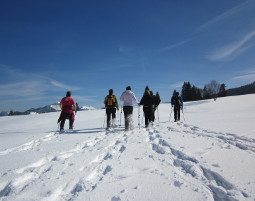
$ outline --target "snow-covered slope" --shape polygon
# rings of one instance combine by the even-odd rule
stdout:
[[[245,200],[254,201],[255,197],[255,112],[255,95],[245,95],[233,97],[220,98],[216,101],[211,100],[185,103],[184,113],[181,117],[182,121],[177,123],[173,122],[173,112],[169,121],[171,110],[170,104],[161,104],[156,115],[154,126],[148,129],[138,127],[138,117],[139,109],[135,107],[133,117],[135,130],[127,132],[123,131],[123,117],[119,110],[117,115],[120,126],[111,132],[105,132],[105,110],[92,110],[77,112],[74,131],[61,134],[56,132],[59,112],[36,115],[3,117],[0,120],[0,200],[18,201],[23,200],[61,200],[122,201],[130,200],[141,201],[192,200],[196,201],[215,200]],[[140,121],[145,121],[141,114]]]

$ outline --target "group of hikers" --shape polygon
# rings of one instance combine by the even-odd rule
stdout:
[[[134,128],[132,121],[133,107],[133,103],[135,103],[139,106],[143,105],[143,109],[145,121],[145,127],[147,127],[155,121],[155,111],[157,110],[161,101],[158,91],[155,96],[151,90],[146,86],[143,96],[140,102],[138,100],[135,95],[131,90],[131,86],[127,86],[125,90],[120,97],[120,101],[122,101],[125,123],[125,131],[133,130]],[[74,100],[71,96],[71,92],[68,91],[65,97],[60,101],[61,113],[57,123],[60,123],[60,131],[64,130],[64,125],[67,118],[69,121],[69,129],[73,129],[73,125],[75,117],[75,113],[77,112],[77,106]],[[119,105],[117,97],[114,94],[113,89],[109,89],[109,94],[105,97],[104,102],[105,107],[106,111],[107,123],[106,129],[108,130],[112,127],[116,127],[116,110],[119,110]],[[181,97],[178,92],[175,92],[171,99],[171,104],[174,109],[174,118],[175,122],[180,120],[180,111],[183,107],[183,101]]]

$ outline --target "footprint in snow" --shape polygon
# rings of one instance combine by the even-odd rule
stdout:
[[[179,189],[183,183],[182,183],[178,181],[174,181],[174,186],[178,187]]]
[[[121,201],[120,197],[119,196],[115,196],[111,198],[111,201]]]

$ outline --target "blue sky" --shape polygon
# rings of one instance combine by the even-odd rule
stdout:
[[[12,109],[22,111],[35,107],[41,107],[60,100],[68,89],[72,91],[73,96],[80,106],[90,106],[101,107],[105,96],[111,87],[118,98],[129,84],[139,100],[147,84],[153,92],[159,92],[163,101],[169,101],[174,89],[180,90],[184,81],[189,81],[194,85],[201,88],[212,80],[216,80],[220,83],[225,83],[228,88],[237,87],[255,81],[255,0],[229,0],[223,1],[197,0],[193,1],[187,0],[178,1],[158,0],[74,0],[46,0],[42,1],[25,0],[0,1],[0,71],[1,75],[0,86],[0,111]]]

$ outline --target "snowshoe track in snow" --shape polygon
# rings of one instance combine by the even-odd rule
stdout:
[[[40,159],[22,167],[12,170],[6,171],[1,177],[4,182],[0,183],[0,200],[22,200],[26,194],[41,189],[40,193],[43,201],[56,200],[67,200],[69,201],[79,199],[81,194],[82,195],[94,192],[100,185],[108,183],[104,181],[111,177],[113,181],[121,182],[133,177],[132,173],[126,173],[122,175],[114,175],[115,168],[114,163],[121,163],[121,159],[131,143],[128,141],[132,139],[133,147],[138,146],[143,146],[147,147],[146,154],[139,157],[134,154],[134,161],[143,161],[146,155],[151,160],[155,161],[160,168],[146,168],[133,170],[156,177],[163,177],[165,184],[169,185],[178,189],[189,188],[200,196],[204,200],[238,200],[250,197],[243,189],[240,189],[225,178],[218,172],[211,170],[201,158],[195,157],[190,153],[186,153],[184,149],[175,146],[171,141],[171,134],[189,135],[193,138],[209,138],[218,141],[217,145],[227,149],[234,147],[250,153],[254,155],[254,141],[248,138],[235,136],[234,134],[226,134],[202,129],[198,127],[182,123],[168,123],[160,123],[152,127],[126,132],[121,129],[115,129],[111,131],[100,131],[96,132],[84,141],[78,142],[64,151],[47,154]],[[55,135],[55,133],[50,133],[39,139],[30,141],[19,146],[1,151],[0,155],[7,155],[12,153],[29,151],[39,148],[42,143],[50,141],[60,142],[61,137],[71,137],[67,135]],[[140,188],[139,184],[134,184],[133,188],[123,188],[119,193],[111,197],[111,200],[122,200],[122,195],[131,190],[138,191]],[[169,168],[171,175],[161,169]],[[83,155],[87,155],[83,160],[79,160]],[[46,188],[48,183],[50,183],[51,189]]]
[[[53,132],[41,138],[36,140],[32,140],[28,142],[18,146],[11,148],[5,150],[0,152],[0,155],[4,155],[17,152],[25,151],[34,149],[39,146],[41,145],[41,143],[49,141],[55,139],[57,136]]]
[[[17,200],[22,197],[22,195],[26,193],[27,189],[33,188],[35,184],[39,183],[42,177],[46,178],[49,173],[48,182],[53,182],[58,180],[58,177],[68,174],[73,174],[74,176],[71,180],[67,180],[54,190],[44,192],[46,196],[45,200],[55,200],[56,198],[66,200],[74,200],[82,191],[87,192],[92,191],[97,187],[107,174],[111,172],[112,168],[110,160],[118,158],[126,150],[127,135],[123,132],[119,131],[118,133],[113,132],[114,138],[110,135],[112,134],[108,132],[92,139],[79,143],[72,149],[57,153],[55,155],[47,156],[22,168],[20,168],[14,171],[9,171],[5,174],[11,176],[14,178],[5,185],[0,191],[0,197],[13,197]],[[82,164],[77,164],[74,162],[76,157],[81,157],[84,152],[92,152],[94,151],[98,151],[102,153],[84,163],[86,166]],[[99,144],[109,140],[109,137],[113,138],[109,141],[107,147],[103,147]],[[51,171],[57,168],[59,173],[60,174],[51,176]],[[79,176],[73,173],[77,167],[78,165],[80,173]],[[101,146],[96,149],[97,145]],[[45,186],[47,181],[44,180]]]
[[[6,176],[10,175],[15,178],[8,182],[2,190],[0,190],[0,197],[13,196],[20,194],[26,193],[26,189],[31,188],[42,179],[39,178],[44,177],[48,174],[55,168],[59,168],[59,174],[62,175],[66,174],[65,171],[68,168],[75,165],[74,163],[68,160],[68,159],[72,157],[83,153],[84,152],[91,151],[89,148],[93,147],[103,141],[107,136],[103,134],[102,136],[96,137],[77,144],[75,148],[62,152],[57,153],[52,156],[47,156],[41,159],[22,168],[13,171],[11,170],[5,173]],[[38,140],[32,142],[40,142],[54,139],[54,133],[50,133],[52,134],[47,135],[43,138]],[[64,192],[60,190],[61,188],[60,186],[53,195],[54,196],[49,196],[52,194],[48,192],[48,196],[53,197],[59,194],[58,196]],[[59,175],[54,175],[50,180],[53,182],[58,179]],[[11,149],[13,151],[24,151],[24,149]],[[5,152],[10,153],[10,148]],[[39,144],[36,145],[39,146]],[[15,196],[18,197],[20,196]]]
[[[205,137],[217,139],[224,144],[224,147],[227,147],[234,146],[240,149],[250,152],[251,154],[255,154],[255,140],[245,137],[238,136],[234,134],[212,131],[200,128],[196,126],[194,126],[179,122],[178,124],[180,128],[178,129],[173,128],[169,127],[168,129],[171,131],[172,130],[178,132],[182,132],[195,135],[196,136],[201,137]],[[225,146],[228,145],[230,145],[229,146]]]
[[[207,168],[200,164],[199,160],[186,154],[179,150],[174,148],[169,142],[169,140],[165,140],[160,134],[159,130],[156,130],[158,126],[154,126],[146,130],[149,138],[152,150],[158,154],[162,155],[166,155],[162,161],[177,168],[176,172],[178,173],[179,177],[185,180],[185,175],[189,174],[195,179],[192,185],[197,187],[194,189],[203,189],[206,198],[212,197],[216,200],[228,200],[235,201],[239,200],[235,197],[242,197],[244,198],[249,196],[242,190],[238,189],[232,184],[225,179],[219,174]],[[186,133],[206,137],[211,137],[216,138],[230,144],[235,145],[237,141],[243,146],[247,148],[243,150],[249,150],[253,152],[253,141],[245,138],[238,137],[234,138],[234,135],[212,132],[205,130],[200,129],[197,127],[181,123],[177,123],[177,126],[171,127],[167,127],[167,131],[178,132],[181,134]],[[179,187],[182,183],[180,178],[180,180],[175,180],[174,184]],[[160,130],[163,131],[162,127]],[[232,136],[231,138],[228,136]],[[236,147],[240,148],[239,146]]]

